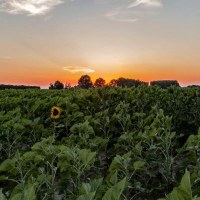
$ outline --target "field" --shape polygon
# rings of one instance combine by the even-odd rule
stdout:
[[[136,88],[113,88],[105,87],[97,89],[37,90],[10,90],[0,91],[0,189],[0,200],[23,200],[134,200],[154,200],[158,199],[179,200],[185,200],[200,199],[200,173],[200,88],[179,88],[173,87],[166,89],[144,86]]]

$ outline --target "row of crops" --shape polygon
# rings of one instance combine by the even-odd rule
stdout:
[[[0,91],[0,200],[111,200],[154,200],[158,199],[175,200],[199,200],[200,190],[200,88],[176,88],[160,89],[156,87],[147,87],[143,86],[136,88],[104,88],[84,90],[78,89],[71,89],[62,91],[50,90],[10,90]]]

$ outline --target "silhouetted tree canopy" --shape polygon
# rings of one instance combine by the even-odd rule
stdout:
[[[193,88],[200,88],[200,85],[189,85],[186,87]]]
[[[117,79],[117,86],[122,87],[137,87],[141,85],[149,85],[147,84],[149,83],[138,80],[125,78],[121,77],[122,78]]]
[[[108,86],[113,87],[137,87],[141,85],[149,86],[148,85],[150,84],[148,82],[127,78],[121,77],[117,79],[113,79],[109,82]],[[105,82],[106,81],[102,78],[101,77],[95,80],[94,85],[93,84],[91,79],[89,75],[84,75],[79,78],[77,86],[73,86],[73,88],[81,88],[86,89],[94,87],[102,87],[106,85]],[[175,86],[180,87],[180,86],[177,80],[157,80],[159,81],[154,81],[150,82],[151,87],[152,86],[158,86],[162,88],[166,88],[171,86]],[[57,79],[54,84],[50,83],[49,89],[64,89],[62,88],[68,89],[72,87],[70,83],[66,83],[65,85],[59,81]],[[190,87],[200,87],[198,86],[187,86]],[[36,87],[34,86],[29,86],[32,87]],[[1,90],[1,85],[0,88]]]
[[[113,79],[109,82],[109,86],[114,87],[118,86],[117,85],[117,80],[115,79]]]
[[[83,77],[82,75],[78,81],[78,87],[85,89],[87,89],[93,87],[93,84],[91,80],[90,76],[86,75],[83,75]]]
[[[66,83],[65,85],[65,89],[68,89],[72,87],[70,83]]]
[[[177,80],[157,80],[159,81],[154,81],[150,82],[150,85],[153,86],[158,86],[162,88],[166,88],[171,86],[175,86],[180,87],[180,86]]]
[[[64,84],[57,80],[57,82],[56,80],[54,84],[50,83],[49,89],[63,89],[64,88]]]
[[[94,84],[95,87],[100,87],[105,86],[105,80],[103,78],[100,78],[96,79],[96,80]]]

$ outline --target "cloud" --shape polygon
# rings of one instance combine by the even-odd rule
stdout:
[[[123,22],[134,23],[140,20],[143,16],[148,15],[153,13],[154,12],[150,12],[150,8],[157,8],[162,7],[162,0],[124,0],[124,1],[121,5],[116,8],[105,14],[106,15],[104,16],[113,21]]]
[[[106,14],[105,17],[109,18],[111,20],[120,22],[124,22],[133,23],[138,21],[139,19],[134,16],[133,17],[131,12],[130,12],[118,9],[117,9],[113,11],[110,11],[112,12]]]
[[[25,14],[34,16],[37,15],[43,15],[47,13],[51,10],[56,6],[64,2],[63,0],[0,0],[0,11],[6,12],[12,14]]]
[[[68,67],[64,67],[63,70],[68,71],[72,73],[81,73],[79,72],[88,73],[94,73],[95,71],[95,70],[88,68],[80,67],[66,66]]]
[[[161,0],[136,0],[127,7],[129,8],[136,7],[142,5],[150,7],[161,7],[162,5],[162,4]]]

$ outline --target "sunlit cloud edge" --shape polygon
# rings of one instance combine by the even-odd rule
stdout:
[[[0,3],[0,10],[1,12],[5,12],[11,14],[17,15],[18,14],[25,14],[29,16],[44,15],[48,13],[50,11],[56,6],[65,2],[62,0],[1,0]]]
[[[63,67],[63,70],[67,71],[71,73],[93,73],[96,71],[94,69],[88,68],[80,67],[66,66],[68,67]]]

